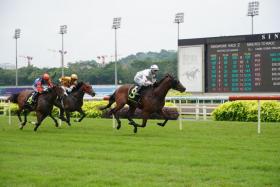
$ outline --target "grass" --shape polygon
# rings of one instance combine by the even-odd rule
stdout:
[[[112,121],[107,119],[91,119],[87,118],[81,123],[74,123],[70,128],[63,124],[61,128],[55,128],[51,120],[46,120],[37,131],[33,133],[33,125],[29,124],[22,131],[17,128],[17,119],[13,117],[11,125],[7,125],[7,117],[0,117],[0,186],[129,186],[133,187],[138,186],[171,186],[280,186],[280,123],[262,123],[262,134],[257,135],[256,123],[201,121],[183,121],[183,131],[178,131],[178,121],[168,122],[167,126],[163,128],[155,125],[156,121],[149,121],[149,125],[144,129],[139,129],[137,134],[133,134],[131,126],[128,126],[126,120],[123,120],[123,126],[119,131],[112,128]]]

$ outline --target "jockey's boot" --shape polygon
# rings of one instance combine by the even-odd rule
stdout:
[[[38,95],[39,97],[39,92],[34,92],[34,94],[32,96],[32,100],[31,105],[35,106],[36,102],[37,104]]]
[[[138,86],[138,87],[136,95],[137,98],[135,99],[139,102],[137,103],[140,104],[141,96],[144,86]]]

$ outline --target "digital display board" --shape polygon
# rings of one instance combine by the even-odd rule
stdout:
[[[280,41],[264,41],[262,42],[231,43],[219,44],[211,44],[207,46],[207,78],[208,92],[280,92]]]
[[[179,48],[185,46],[191,46],[200,44],[204,44],[205,52],[203,55],[204,63],[204,74],[200,76],[204,79],[204,91],[207,93],[237,93],[256,92],[254,93],[280,92],[280,33],[269,33],[267,34],[248,35],[236,36],[220,37],[179,40]],[[179,77],[183,79],[185,77]]]

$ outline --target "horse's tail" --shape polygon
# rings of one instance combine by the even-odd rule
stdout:
[[[9,101],[13,103],[18,103],[18,99],[19,93],[15,93],[17,94],[13,94],[7,98],[7,101]]]
[[[104,110],[111,107],[111,106],[115,101],[115,92],[111,95],[110,95],[109,99],[109,103],[104,107],[101,107],[98,109],[103,110]]]

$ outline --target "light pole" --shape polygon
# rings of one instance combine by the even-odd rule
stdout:
[[[178,24],[177,37],[177,70],[178,68],[177,74],[178,78],[180,77],[179,74],[179,68],[180,70],[179,63],[179,37],[180,39],[179,31],[179,27],[180,23],[183,23],[184,21],[184,13],[180,12],[181,13],[177,13],[175,16],[174,23],[177,23]],[[182,130],[182,121],[180,116],[179,120],[180,126],[180,130]]]
[[[177,42],[179,39],[179,27],[180,23],[183,23],[184,21],[184,13],[180,12],[182,13],[177,13],[175,16],[174,24],[175,23],[179,24],[178,25],[177,38]]]
[[[17,51],[17,39],[20,38],[20,34],[21,30],[19,29],[15,29],[14,40],[15,38],[16,44],[16,86],[18,86],[18,67],[17,56],[18,58]]]
[[[20,55],[19,57],[21,57],[27,59],[27,67],[30,67],[31,65],[31,60],[33,60],[33,57],[29,56]]]
[[[117,74],[117,29],[120,28],[121,18],[122,17],[115,17],[117,18],[113,18],[113,24],[112,29],[115,29],[115,87],[117,88],[118,81]]]
[[[179,38],[179,27],[180,23],[183,23],[184,21],[184,13],[180,12],[182,13],[177,13],[175,16],[174,24],[175,23],[179,24],[178,25],[177,36],[177,65],[178,71],[180,67],[179,66],[179,44],[178,44],[180,36]],[[178,78],[179,76],[179,71],[177,72],[178,74]]]
[[[252,36],[253,34],[253,17],[257,15],[259,15],[259,2],[257,1],[251,1],[253,2],[249,2],[248,7],[248,12],[247,16],[251,16],[252,20]]]
[[[66,51],[64,51],[64,44],[63,35],[67,33],[67,25],[61,25],[60,28],[60,32],[58,33],[62,35],[62,48],[59,52],[61,53],[61,62],[62,74],[62,78],[64,75],[64,54],[66,54]]]

